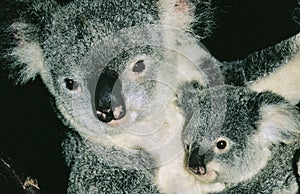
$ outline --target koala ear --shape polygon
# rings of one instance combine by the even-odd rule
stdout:
[[[274,144],[283,143],[288,144],[297,141],[299,141],[300,137],[300,112],[296,108],[291,105],[282,102],[281,104],[265,105],[260,109],[261,121],[258,125],[258,129],[259,131],[258,135],[260,141],[265,141],[263,142],[267,144],[274,143]]]
[[[197,38],[202,39],[209,37],[212,33],[215,27],[215,5],[211,1],[189,0],[159,0],[160,16],[162,24],[169,26],[171,23],[171,27],[175,27],[177,29],[189,29],[191,23],[197,32]]]
[[[14,33],[14,38],[16,39],[17,43],[16,47],[13,48],[9,54],[13,59],[14,62],[9,67],[16,70],[16,83],[26,84],[30,79],[34,79],[37,75],[43,71],[44,63],[44,59],[43,52],[38,42],[28,40],[31,38],[26,34],[32,33],[34,26],[25,23],[18,22],[11,24],[11,28]]]
[[[159,3],[160,11],[163,24],[170,25],[171,23],[172,27],[175,27],[180,29],[184,29],[187,28],[192,21],[192,17],[194,12],[194,5],[188,0],[160,0]]]
[[[51,0],[47,1],[39,0],[32,1],[20,1],[20,7],[22,7],[20,11],[20,16],[17,22],[12,23],[9,27],[9,33],[12,33],[15,44],[15,47],[6,52],[5,57],[6,57],[13,61],[8,67],[15,71],[12,75],[13,78],[16,78],[16,83],[20,83],[23,84],[34,78],[39,74],[43,73],[44,69],[44,55],[40,43],[43,42],[43,27],[47,25],[51,18],[51,13],[54,13],[59,7],[58,2]]]

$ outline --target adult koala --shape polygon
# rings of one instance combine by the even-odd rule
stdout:
[[[39,74],[54,99],[59,113],[65,123],[79,133],[80,137],[71,132],[64,142],[64,151],[67,162],[71,169],[69,181],[68,193],[106,192],[119,193],[158,193],[155,183],[160,186],[163,178],[155,179],[153,174],[163,174],[159,168],[164,165],[170,170],[167,163],[183,153],[180,137],[184,119],[176,104],[176,89],[181,82],[197,79],[204,86],[206,77],[194,65],[203,63],[213,68],[216,62],[204,48],[198,44],[197,39],[182,31],[189,27],[193,14],[193,5],[186,1],[110,1],[76,0],[62,6],[54,1],[29,1],[24,3],[27,8],[19,21],[14,22],[11,26],[14,37],[17,41],[16,45],[9,53],[15,62],[10,65],[19,71],[18,82],[25,83]],[[198,2],[197,7],[205,6],[206,13],[210,14],[209,2]],[[203,29],[204,35],[210,30],[209,26]]]

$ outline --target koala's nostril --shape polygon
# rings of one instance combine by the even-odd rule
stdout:
[[[118,78],[118,74],[114,71],[110,70],[104,70],[100,76],[96,87],[95,100],[95,106],[97,115],[99,119],[100,120],[104,122],[109,122],[112,120],[118,120],[124,117],[126,113],[126,109],[124,101],[122,94],[122,86],[121,82]]]

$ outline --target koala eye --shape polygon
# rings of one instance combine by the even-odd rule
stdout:
[[[227,146],[227,142],[225,140],[221,140],[217,142],[216,147],[220,150],[222,150],[226,148]]]
[[[139,60],[139,61],[135,63],[132,69],[133,72],[136,73],[141,73],[145,70],[146,66],[144,62],[144,60]]]
[[[79,87],[79,83],[75,81],[72,79],[67,78],[63,81],[65,81],[65,84],[66,88],[72,91],[74,91],[78,89]]]

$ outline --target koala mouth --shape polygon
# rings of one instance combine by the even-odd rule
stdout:
[[[122,84],[118,76],[117,72],[114,71],[109,69],[104,69],[104,70],[99,77],[96,88],[95,95],[95,103],[96,114],[99,120],[107,123],[112,121],[113,120],[119,120],[126,116],[126,107],[124,101],[124,99],[122,93]]]
[[[189,168],[191,172],[192,172],[196,175],[205,175],[206,173],[206,168],[204,167],[193,167],[191,168],[192,167]]]

